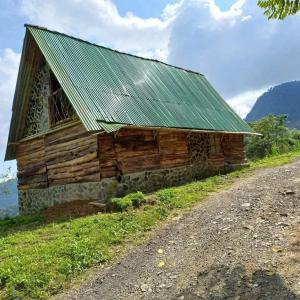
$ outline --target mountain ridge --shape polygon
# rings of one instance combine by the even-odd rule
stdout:
[[[271,88],[266,92],[259,97],[249,113],[247,115],[244,121],[251,122],[258,120],[269,114],[288,114],[288,120],[287,125],[292,128],[300,129],[300,81],[295,80],[277,85]]]

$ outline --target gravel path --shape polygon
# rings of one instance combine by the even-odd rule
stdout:
[[[256,171],[253,176],[239,180],[228,190],[214,194],[188,214],[176,220],[161,230],[148,243],[133,250],[117,263],[97,274],[93,280],[63,295],[60,299],[165,299],[215,299],[268,299],[273,300],[300,299],[300,159],[291,164],[276,168]]]

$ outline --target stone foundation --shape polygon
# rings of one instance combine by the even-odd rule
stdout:
[[[105,202],[114,197],[120,197],[132,192],[139,191],[146,193],[154,191],[158,189],[182,184],[210,176],[215,174],[225,172],[224,168],[216,168],[208,163],[202,163],[167,169],[154,170],[130,174],[117,177],[103,179],[99,182],[78,183],[54,186],[42,189],[37,189],[19,190],[19,200],[20,212],[23,214],[40,211],[41,209],[61,203],[77,200],[87,200]]]

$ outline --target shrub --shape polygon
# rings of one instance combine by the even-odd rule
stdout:
[[[157,207],[155,210],[159,217],[159,219],[163,220],[164,219],[168,217],[169,213],[167,209],[162,207]]]
[[[174,190],[170,189],[163,189],[165,190],[160,190],[157,194],[158,199],[162,202],[167,203],[171,202],[171,200],[176,196],[176,192],[175,194]]]
[[[135,193],[129,194],[127,197],[132,200],[132,205],[135,207],[139,207],[146,201],[145,198],[144,194],[141,192],[137,192]]]
[[[132,206],[132,204],[131,200],[125,197],[121,198],[112,198],[110,201],[111,205],[112,203],[112,208],[115,210],[122,211],[126,210]]]
[[[123,211],[133,207],[138,207],[146,201],[145,198],[144,194],[141,192],[135,192],[137,193],[132,193],[124,197],[120,198],[112,198],[110,202],[112,206],[112,208],[118,211]]]

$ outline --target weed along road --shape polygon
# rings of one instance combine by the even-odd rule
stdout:
[[[270,169],[256,170],[251,176],[238,179],[228,190],[215,193],[188,213],[174,217],[168,225],[156,232],[147,243],[131,251],[116,263],[99,272],[88,282],[56,298],[61,299],[215,299],[270,299],[275,300],[300,299],[300,159],[290,164]]]

